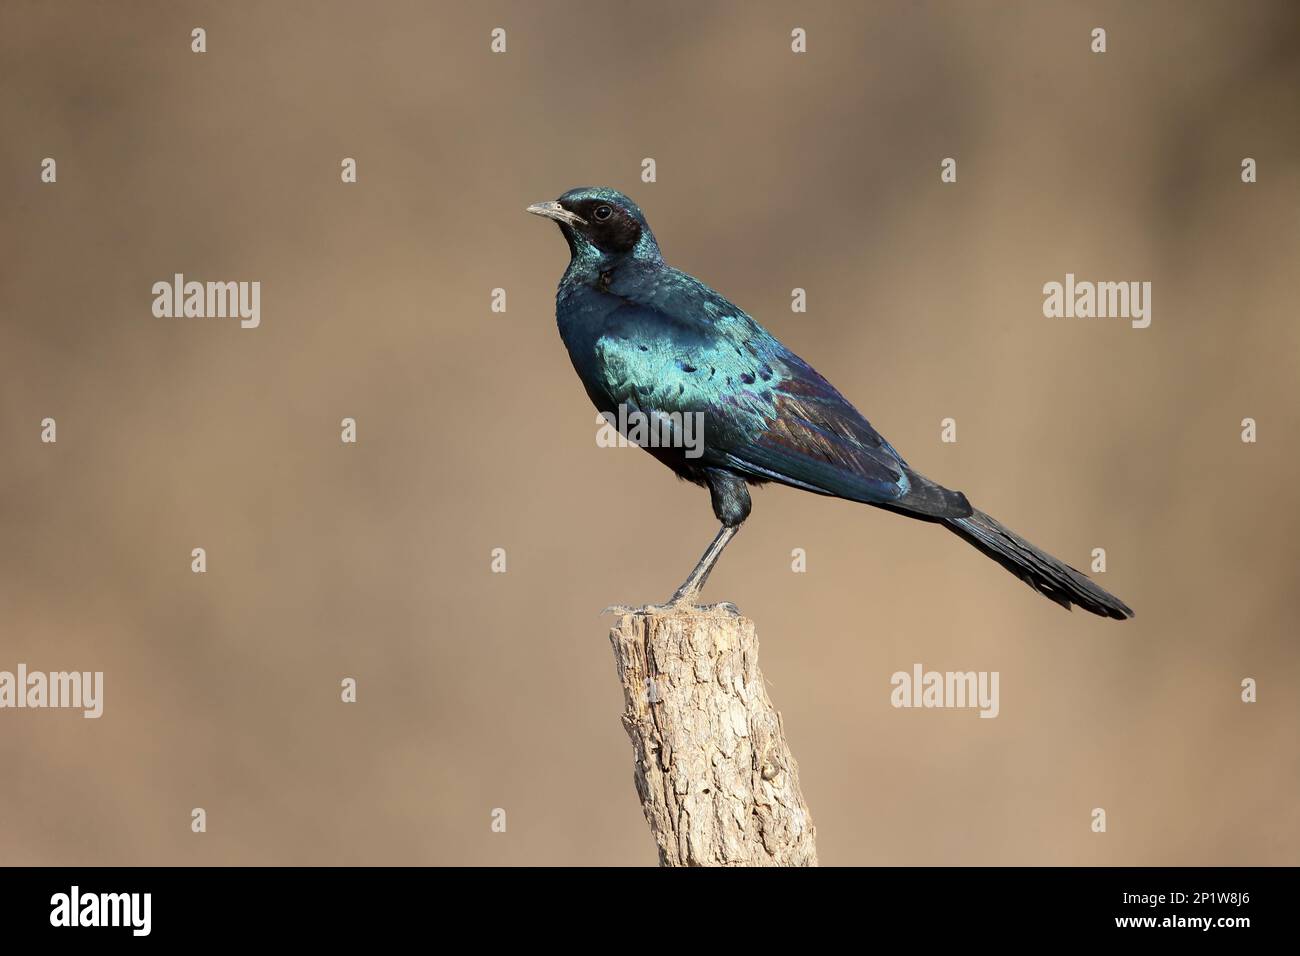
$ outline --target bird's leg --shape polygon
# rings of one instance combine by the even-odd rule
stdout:
[[[723,525],[720,530],[684,583],[678,588],[668,602],[668,606],[693,605],[722,552],[740,527]]]
[[[723,526],[684,583],[676,591],[666,604],[635,608],[620,606],[606,608],[604,613],[616,613],[629,614],[638,612],[659,613],[669,612],[685,607],[696,607],[695,601],[723,551],[750,513],[751,503],[745,480],[739,476],[709,468],[704,479],[710,490],[714,513]],[[718,604],[705,606],[705,610],[719,610],[738,615],[739,611],[733,604],[723,602]]]
[[[739,609],[729,602],[721,602],[713,605],[697,606],[695,600],[726,546],[739,530],[739,526],[724,526],[720,530],[684,583],[678,588],[666,603],[636,608],[619,605],[608,607],[602,613],[630,614],[639,612],[658,613],[667,613],[686,607],[700,607],[704,610],[718,610],[738,615]]]

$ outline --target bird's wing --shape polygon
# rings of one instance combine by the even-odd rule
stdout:
[[[709,295],[696,297],[691,310],[672,302],[672,311],[631,302],[614,312],[596,346],[604,379],[602,390],[611,400],[648,413],[703,412],[704,463],[756,479],[775,481],[819,493],[940,517],[964,517],[972,512],[964,496],[937,485],[910,469],[895,450],[832,385],[738,308],[702,285]]]
[[[911,469],[888,441],[821,375],[798,357],[778,344],[781,374],[775,378],[769,398],[770,409],[761,427],[747,444],[729,451],[728,458],[738,470],[846,499],[889,506],[933,517],[965,517],[973,510],[963,495],[940,486]]]

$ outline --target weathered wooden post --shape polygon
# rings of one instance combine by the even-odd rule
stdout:
[[[718,610],[688,609],[666,613],[639,611],[621,614],[610,634],[625,699],[624,725],[633,746],[635,784],[663,866],[817,866],[814,826],[799,787],[798,772],[758,665],[758,646],[753,621]]]

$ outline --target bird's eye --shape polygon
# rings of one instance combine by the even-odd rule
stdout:
[[[598,221],[604,221],[609,219],[612,215],[612,208],[607,205],[601,205],[596,208],[593,213],[593,218]]]

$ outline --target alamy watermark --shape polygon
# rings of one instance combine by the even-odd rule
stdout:
[[[1151,281],[1108,282],[1076,281],[1074,273],[1067,273],[1064,283],[1053,281],[1043,285],[1044,300],[1043,315],[1049,318],[1130,318],[1132,328],[1147,328],[1151,323]]]
[[[911,672],[897,671],[891,677],[891,705],[896,708],[978,708],[980,718],[995,718],[1000,711],[999,696],[999,672],[972,671],[960,672],[924,671],[922,664],[915,663]]]
[[[257,328],[260,324],[260,281],[210,281],[206,282],[186,281],[183,273],[176,273],[171,282],[165,280],[154,283],[151,290],[155,298],[152,307],[153,316],[161,318],[239,318],[241,328]]]
[[[50,925],[54,927],[129,927],[135,937],[148,936],[151,931],[151,893],[98,893],[82,892],[79,886],[73,885],[68,893],[56,893],[51,898]]]
[[[16,672],[0,671],[0,709],[34,709],[49,708],[82,709],[84,718],[95,719],[103,714],[103,672],[56,672],[28,671],[26,663],[18,663]]]
[[[620,404],[616,414],[607,411],[599,412],[596,417],[597,430],[596,443],[598,447],[626,447],[634,445],[644,448],[656,447],[685,449],[685,457],[693,459],[701,457],[704,449],[704,412],[662,412],[654,409],[648,413]]]

